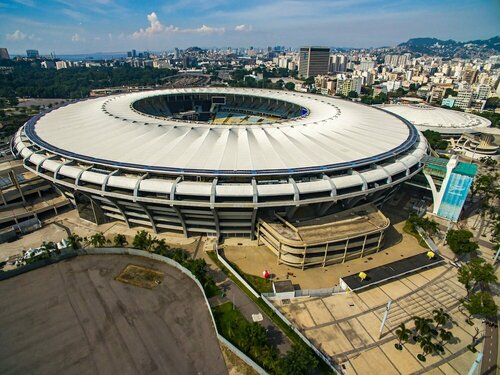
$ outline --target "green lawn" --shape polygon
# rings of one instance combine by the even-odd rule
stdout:
[[[209,256],[226,275],[242,290],[246,293],[248,297],[254,301],[261,309],[285,334],[289,338],[291,342],[297,345],[303,346],[307,348],[306,344],[302,340],[293,329],[284,322],[261,298],[256,298],[234,275],[218,260],[214,251],[207,252]],[[319,366],[317,370],[322,374],[331,374],[334,372],[328,367],[329,366],[318,357],[319,362]],[[228,308],[225,306],[224,310]],[[215,311],[214,316],[215,318]]]

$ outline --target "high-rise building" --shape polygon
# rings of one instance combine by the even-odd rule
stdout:
[[[477,86],[475,95],[475,99],[478,100],[483,100],[488,99],[489,93],[490,95],[491,87],[488,85],[485,84],[481,84]]]
[[[10,59],[10,58],[7,48],[0,48],[0,60],[5,59]]]
[[[338,54],[334,55],[330,55],[330,62],[329,71],[332,73],[339,73],[344,72],[346,71],[347,63],[347,56]]]
[[[455,102],[455,107],[457,107],[461,109],[465,109],[470,107],[472,100],[473,95],[473,91],[469,88],[464,88],[458,91],[458,93],[457,98]]]
[[[31,58],[35,59],[39,58],[39,52],[38,50],[30,49],[28,50],[26,50],[26,52],[27,58]]]
[[[376,66],[376,62],[372,60],[364,60],[366,61],[361,61],[359,65],[359,70],[364,71],[368,71],[372,69]]]
[[[299,59],[299,76],[306,77],[314,76],[319,75],[323,75],[328,73],[329,63],[329,48],[325,47],[313,47],[309,46],[300,48]]]

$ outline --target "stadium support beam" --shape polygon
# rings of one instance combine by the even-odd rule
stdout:
[[[251,221],[251,239],[254,240],[255,240],[255,234],[257,217],[258,209],[256,208],[254,208],[252,212]]]
[[[74,163],[74,161],[72,160],[67,160],[59,165],[54,172],[54,180],[57,180],[60,169],[64,166]]]
[[[150,175],[148,174],[150,173],[145,173],[138,179],[134,187],[133,194],[133,201],[136,202],[137,202],[138,193],[140,186],[141,182]]]
[[[107,174],[101,186],[101,196],[104,196],[104,192],[106,192],[106,189],[108,181],[110,177],[116,175],[120,173],[120,171],[121,170],[117,169],[111,172],[112,173]]]
[[[323,179],[328,181],[331,187],[331,191],[330,196],[332,196],[332,197],[337,195],[337,190],[336,186],[331,178],[326,175],[323,175]]]
[[[117,200],[111,197],[106,197],[107,200],[114,206],[118,209],[123,217],[125,222],[129,228],[133,228],[132,227],[125,212],[123,208],[118,202]]]
[[[172,185],[170,193],[170,200],[173,201],[175,200],[175,196],[177,184],[182,180],[182,176],[177,177],[177,178]]]
[[[291,185],[292,185],[294,192],[294,201],[299,201],[300,199],[300,195],[298,187],[295,181],[291,176],[288,180]]]
[[[183,232],[184,237],[186,238],[188,237],[188,233],[186,223],[184,219],[184,215],[183,215],[181,210],[175,205],[172,205],[173,210],[175,211],[181,224]]]
[[[184,217],[181,210],[175,205],[171,203],[172,208],[176,213],[182,227],[183,233],[186,238],[188,237],[188,233],[186,223],[184,219]],[[181,175],[180,177],[179,175],[172,185],[170,193],[170,200],[173,201],[175,200],[176,188],[178,183],[183,179]]]
[[[252,178],[252,186],[253,196],[253,200],[252,200],[254,204],[258,203],[258,192],[256,180],[255,178]]]
[[[55,155],[50,155],[46,157],[41,161],[41,162],[36,165],[36,171],[38,175],[40,173],[40,169],[46,160],[49,160],[54,158],[58,156]],[[37,151],[36,153],[38,153]]]
[[[75,180],[75,186],[80,186],[80,181],[81,177],[85,171],[87,171],[93,167],[93,164],[82,169],[78,174]]]
[[[380,165],[377,165],[376,168],[379,169],[383,170],[386,173],[387,177],[387,184],[393,183],[392,182],[392,177],[391,175],[384,166]]]
[[[141,202],[135,202],[136,204],[140,206],[143,211],[145,212],[149,219],[153,230],[155,234],[158,234],[158,231],[152,215],[151,214],[151,213],[145,204]]]
[[[216,188],[218,181],[218,177],[215,177],[212,181],[211,190],[210,201],[211,209],[214,210],[214,206],[216,199]]]

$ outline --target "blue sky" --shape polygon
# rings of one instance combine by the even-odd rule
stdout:
[[[427,36],[448,39],[465,40],[487,38],[500,34],[500,0],[473,1],[427,0],[311,0],[307,1],[285,0],[161,0],[0,0],[0,47],[7,47],[11,53],[23,53],[28,48],[39,49],[41,53],[56,52],[57,54],[125,51],[134,48],[138,50],[162,50],[196,45],[202,47],[287,45],[295,47],[308,44],[345,47],[362,47],[394,45],[413,37]]]

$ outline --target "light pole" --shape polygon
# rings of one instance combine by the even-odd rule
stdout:
[[[392,300],[389,300],[387,304],[383,319],[381,323],[379,334],[379,339],[382,337],[383,329],[386,322],[387,318],[392,302]]]
[[[476,371],[476,370],[481,362],[483,357],[483,353],[481,352],[479,352],[477,356],[468,373],[468,375],[474,375]]]

